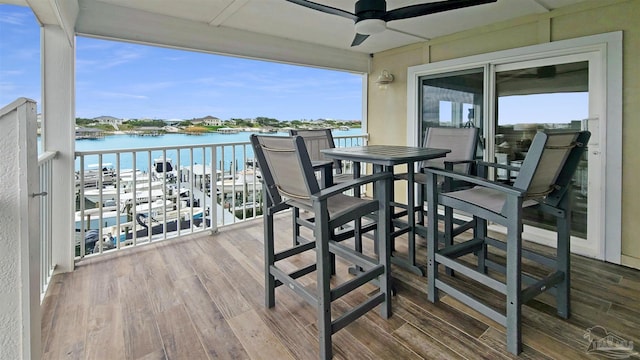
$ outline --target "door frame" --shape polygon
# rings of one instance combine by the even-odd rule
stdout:
[[[489,103],[496,97],[493,85],[495,68],[499,65],[581,54],[589,54],[598,60],[602,70],[593,79],[590,71],[590,92],[592,80],[600,85],[597,93],[601,94],[600,105],[601,114],[597,114],[600,135],[598,139],[591,139],[598,142],[602,166],[601,172],[601,202],[603,206],[597,220],[599,229],[596,234],[588,234],[588,236],[596,236],[600,241],[593,250],[576,248],[576,253],[620,264],[621,258],[622,143],[622,31],[552,42],[477,55],[410,67],[407,71],[407,145],[420,146],[420,141],[418,133],[420,116],[419,95],[420,77],[472,68],[485,67],[485,94],[484,119],[493,119],[494,105]],[[486,127],[484,136],[490,136]]]

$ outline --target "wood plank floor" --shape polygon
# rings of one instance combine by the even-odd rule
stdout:
[[[42,330],[44,359],[314,359],[318,357],[316,314],[313,308],[286,288],[276,290],[276,307],[269,309],[264,308],[264,293],[262,221],[225,228],[213,236],[199,236],[163,242],[82,261],[74,272],[54,276],[43,304]],[[426,278],[413,275],[394,266],[393,272],[399,292],[393,299],[394,315],[386,321],[374,310],[333,336],[334,356],[338,359],[499,359],[515,358],[505,350],[505,329],[447,296],[437,305],[426,300]],[[587,353],[588,340],[583,337],[587,329],[597,325],[622,338],[640,344],[640,271],[573,256],[572,261],[572,318],[565,321],[555,316],[553,296],[543,294],[523,308],[523,330],[524,350],[519,359],[568,359],[603,358]],[[277,218],[278,240],[280,249],[290,244],[290,218],[285,215]],[[340,312],[362,299],[371,288],[365,288],[336,301],[333,311]],[[344,281],[350,278],[346,270],[347,264],[339,262],[335,281]],[[289,262],[291,269],[313,262],[313,254]],[[499,308],[500,296],[485,291],[482,297]],[[425,262],[424,242],[420,241],[419,260]],[[314,273],[303,279],[310,288],[314,285]],[[473,292],[484,291],[470,284],[466,287]],[[531,271],[542,271],[528,264]]]

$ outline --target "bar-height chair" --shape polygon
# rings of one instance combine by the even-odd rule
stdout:
[[[334,173],[333,176],[333,184],[346,182],[351,180],[354,178],[354,174],[343,172],[342,160],[336,159],[331,160],[326,158],[322,153],[321,150],[331,148],[336,148],[331,129],[290,129],[288,133],[292,136],[301,136],[304,140],[307,150],[312,161],[332,161]]]
[[[454,171],[466,174],[470,174],[476,157],[476,153],[479,129],[474,127],[457,128],[443,127],[431,127],[426,131],[422,147],[433,148],[442,148],[452,150],[445,157],[433,159],[421,162],[419,166],[419,172],[414,173],[414,183],[418,185],[417,197],[419,202],[413,205],[413,211],[419,213],[418,224],[424,224],[424,218],[425,214],[423,202],[427,183],[427,176],[424,172],[425,168],[432,167]],[[473,226],[473,221],[465,222],[453,219],[450,208],[445,208],[445,228],[444,239],[450,239],[469,229]],[[463,182],[457,181],[444,177],[439,177],[437,186],[446,192],[468,185]],[[411,208],[409,204],[413,203],[413,199],[408,199],[408,204],[399,203],[394,200],[393,205],[402,209],[401,211],[393,214],[394,218],[405,216]],[[394,180],[409,180],[407,172],[394,175]],[[460,225],[454,229],[454,222]],[[407,184],[412,187],[415,184]],[[423,231],[419,232],[426,236]]]
[[[565,319],[570,316],[569,296],[570,292],[570,230],[571,212],[570,195],[571,179],[585,150],[590,134],[587,130],[568,132],[538,132],[534,138],[513,185],[511,186],[477,177],[434,168],[426,168],[428,213],[427,245],[428,299],[433,302],[438,301],[438,291],[441,290],[506,327],[508,351],[517,354],[521,351],[521,305],[547,290],[555,291],[557,314]],[[557,242],[556,258],[552,258],[522,248],[523,211],[525,207],[536,208],[556,218]],[[472,239],[439,248],[438,218],[437,213],[438,205],[461,210],[474,216],[475,222]],[[464,281],[459,282],[437,272],[439,263],[468,278],[505,295],[506,311],[498,311],[462,289],[466,288]],[[522,272],[521,262],[523,257],[541,264],[552,269],[550,275],[540,279]],[[473,188],[445,193],[438,189],[439,176],[474,183]],[[505,242],[488,237],[487,230],[487,221],[498,223],[506,227],[507,233]],[[505,265],[487,259],[487,246],[499,248],[506,252]],[[475,269],[455,259],[466,254],[476,254],[477,265]],[[489,268],[502,273],[504,280],[488,272]],[[523,283],[529,286],[522,288]]]
[[[303,137],[284,137],[251,135],[251,143],[262,173],[265,201],[264,206],[265,277],[266,305],[269,309],[275,305],[275,288],[284,284],[317,309],[321,359],[332,358],[332,334],[341,329],[381,303],[381,317],[391,317],[390,258],[388,243],[390,217],[387,205],[391,179],[391,173],[380,173],[355,179],[349,182],[323,189],[319,187]],[[276,253],[274,247],[274,214],[289,208],[304,209],[313,213],[315,221],[304,224],[313,230],[314,239],[306,241],[301,240],[291,248]],[[341,244],[332,231],[344,224],[375,212],[379,226],[375,235],[379,250],[377,258],[368,257]],[[377,280],[378,289],[363,302],[332,321],[331,302],[373,280]],[[363,269],[353,279],[331,288],[330,278],[335,266],[335,256],[343,257]],[[316,251],[316,262],[288,274],[278,266],[279,262],[307,251]],[[377,198],[373,200],[345,195],[344,191],[373,182],[377,189]],[[312,291],[299,282],[299,278],[316,270],[317,281],[316,292]]]
[[[330,177],[329,183],[325,183],[324,186],[329,186],[342,183],[353,180],[354,177],[360,177],[359,173],[354,174],[343,172],[342,160],[336,159],[329,159],[325,157],[321,150],[331,148],[336,148],[331,129],[326,129],[290,129],[288,133],[292,136],[301,136],[304,140],[310,159],[317,162],[328,161],[332,163],[333,174],[323,174]],[[297,240],[300,234],[301,221],[314,221],[311,219],[301,220],[299,210],[294,208],[292,216],[294,231],[293,238],[294,244],[297,244]],[[362,245],[361,234],[375,229],[375,223],[368,222],[363,229],[359,220],[354,226],[363,231],[356,234],[356,249],[362,252]],[[360,188],[354,188],[353,192],[355,196],[360,196]],[[326,170],[323,164],[318,168]]]

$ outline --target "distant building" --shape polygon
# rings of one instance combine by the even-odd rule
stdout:
[[[117,118],[110,116],[100,116],[93,119],[99,122],[98,123],[102,124],[117,125],[122,125],[123,121],[122,119]]]
[[[218,126],[223,126],[223,121],[216,117],[208,115],[202,118],[196,118],[189,120],[190,123],[194,125]]]
[[[104,137],[104,131],[94,128],[76,127],[75,132],[75,136],[76,140],[89,139],[99,139]]]
[[[223,122],[222,120],[216,117],[210,116],[206,116],[203,120],[204,125],[211,126],[222,126]]]

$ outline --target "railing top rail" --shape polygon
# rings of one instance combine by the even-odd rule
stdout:
[[[39,155],[38,160],[38,164],[41,164],[54,158],[58,155],[58,152],[56,151],[48,151]]]
[[[35,101],[24,97],[20,97],[15,100],[7,105],[1,108],[0,109],[0,117],[1,117],[11,112],[27,102],[35,103]]]
[[[251,143],[248,141],[246,142],[222,143],[191,144],[193,145],[180,145],[160,146],[156,147],[134,148],[124,148],[104,150],[80,151],[75,151],[75,156],[97,155],[107,153],[125,153],[138,152],[157,151],[161,151],[169,149],[178,149],[205,148],[209,148],[213,146],[229,146],[248,145]]]
[[[345,135],[334,136],[334,139],[355,138],[363,138],[368,139],[369,136],[368,133],[363,133],[363,134]]]
[[[250,145],[250,141],[237,142],[211,143],[187,145],[179,145],[165,146],[142,148],[133,148],[119,149],[103,150],[81,151],[76,151],[75,156],[97,155],[107,153],[123,153],[155,151],[162,151],[168,149],[178,149],[205,148],[215,146],[235,146]],[[359,135],[350,135],[336,136],[337,139],[348,138],[368,138],[368,134],[361,134]]]

